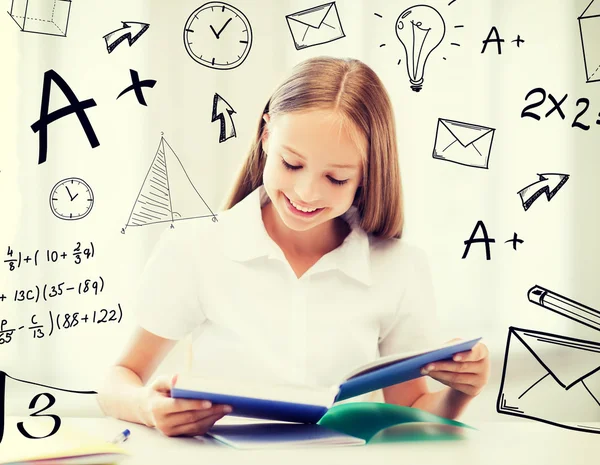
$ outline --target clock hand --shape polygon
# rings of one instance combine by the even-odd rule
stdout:
[[[209,25],[209,26],[211,29],[213,33],[217,39],[219,38],[219,34],[215,31],[212,25]]]
[[[71,194],[68,188],[68,186],[65,186],[66,189],[69,195],[71,201],[72,201],[77,197],[78,193],[73,196]]]
[[[217,38],[220,38],[220,35],[228,24],[232,19],[233,18],[229,18],[216,35],[217,35]]]

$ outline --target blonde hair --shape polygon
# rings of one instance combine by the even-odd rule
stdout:
[[[296,65],[289,76],[274,92],[261,113],[256,134],[246,159],[242,165],[224,205],[223,210],[231,208],[262,184],[266,155],[261,144],[266,126],[262,115],[267,113],[276,118],[277,114],[314,110],[331,110],[339,114],[343,120],[352,123],[350,127],[363,135],[367,142],[367,152],[363,160],[363,180],[357,190],[353,204],[357,207],[360,219],[359,224],[365,232],[384,238],[401,238],[404,219],[402,201],[402,191],[398,158],[395,122],[391,102],[382,82],[371,68],[357,59],[326,57],[314,57],[306,60]]]

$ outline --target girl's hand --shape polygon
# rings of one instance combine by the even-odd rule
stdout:
[[[455,390],[473,397],[477,396],[481,391],[489,379],[490,369],[489,351],[485,344],[478,342],[471,350],[455,354],[452,361],[440,361],[431,363],[421,369],[421,373],[439,381]]]
[[[218,420],[231,411],[231,407],[224,405],[211,405],[210,401],[191,399],[176,399],[170,397],[170,391],[176,380],[177,374],[170,379],[166,376],[160,376],[150,385],[144,388],[143,401],[144,409],[150,418],[148,426],[153,426],[167,436],[193,436],[205,434],[214,424]]]

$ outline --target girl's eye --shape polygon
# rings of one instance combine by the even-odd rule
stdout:
[[[292,165],[288,163],[282,158],[282,162],[285,168],[293,171],[301,168],[303,167],[299,166]],[[339,180],[334,178],[328,175],[328,179],[334,184],[338,185],[342,185],[348,182],[348,180]]]
[[[330,177],[328,177],[331,182],[337,185],[342,185],[348,182],[348,180],[338,180],[334,178]]]
[[[295,166],[288,163],[282,158],[282,162],[286,169],[292,170],[296,170],[301,168],[301,166]]]

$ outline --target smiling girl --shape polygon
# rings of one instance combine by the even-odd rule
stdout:
[[[202,375],[268,382],[329,386],[354,367],[387,355],[438,344],[435,334],[434,292],[425,253],[401,240],[404,217],[394,114],[385,87],[373,70],[359,60],[319,57],[299,63],[262,108],[254,141],[216,223],[197,221],[164,233],[146,267],[135,299],[139,326],[123,356],[111,370],[97,400],[105,414],[155,427],[169,436],[202,434],[231,409],[204,401],[170,398],[170,391],[176,376],[161,376],[146,386],[157,365],[177,341],[193,331],[194,371]],[[485,385],[490,371],[487,347],[480,342],[471,350],[422,369],[424,373],[448,386],[430,393],[423,377],[383,389],[385,402],[415,407],[449,418],[456,418]]]

